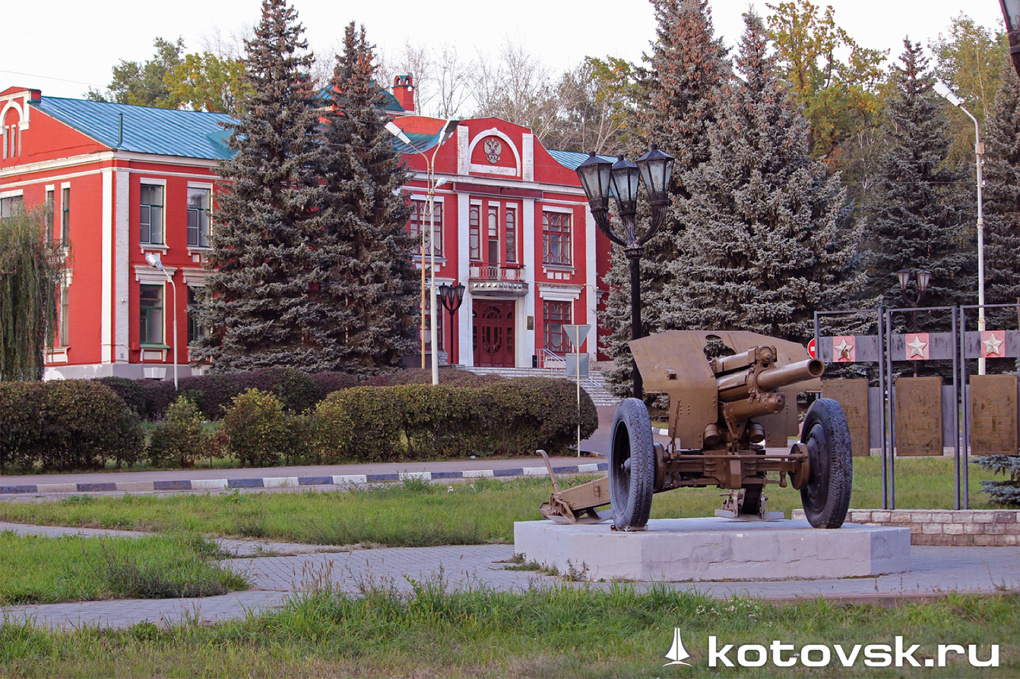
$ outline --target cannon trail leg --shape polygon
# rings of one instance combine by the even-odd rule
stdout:
[[[809,410],[804,422],[801,440],[809,451],[810,475],[806,486],[801,489],[802,504],[808,521],[814,528],[838,528],[843,524],[849,507],[852,484],[852,454],[849,429],[844,413],[836,401],[822,398],[815,401]]]
[[[609,471],[610,496],[615,528],[621,530],[643,530],[648,522],[654,488],[655,458],[650,419],[647,409],[640,399],[629,398],[622,401],[613,418]]]

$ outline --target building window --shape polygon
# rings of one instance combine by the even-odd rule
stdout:
[[[0,198],[0,219],[12,217],[20,210],[23,203],[23,197],[19,195],[15,196]]]
[[[209,247],[210,203],[210,190],[206,188],[188,188],[187,229],[187,246],[205,248]]]
[[[570,324],[571,308],[570,302],[552,301],[543,301],[544,325],[544,348],[558,355],[565,355],[570,350],[565,325]]]
[[[164,243],[163,232],[163,213],[164,205],[163,198],[164,190],[163,186],[142,184],[140,188],[140,242],[144,244],[153,244],[160,245]]]
[[[57,335],[58,346],[64,347],[69,346],[69,288],[66,286],[61,288],[60,293],[60,298],[58,336]]]
[[[163,345],[164,341],[163,322],[163,285],[140,285],[140,344],[145,345]]]
[[[516,211],[512,208],[507,208],[505,215],[505,239],[506,245],[505,262],[510,263],[516,263],[516,252],[517,248],[516,235]]]
[[[188,286],[187,291],[187,342],[189,346],[208,334],[204,326],[199,321],[198,314],[201,304],[197,288]]]
[[[70,191],[70,187],[63,187],[61,194],[61,245],[67,248],[70,244]]]
[[[546,264],[571,266],[571,248],[570,215],[563,213],[543,212],[543,262]]]
[[[488,246],[487,250],[488,258],[488,263],[493,266],[498,265],[498,249],[499,245],[498,236],[498,207],[492,205],[488,210]]]
[[[421,244],[423,230],[427,233],[431,220],[428,209],[428,202],[424,200],[412,200],[412,211],[409,228],[410,234]],[[433,233],[435,245],[435,256],[442,257],[442,229],[443,205],[439,202],[434,202],[435,217]],[[429,257],[431,245],[426,236],[424,244],[424,255]]]
[[[52,243],[55,233],[55,195],[53,189],[46,189],[45,194],[45,220],[47,242]]]
[[[469,229],[470,251],[470,259],[473,261],[481,261],[480,226],[480,206],[471,206],[469,210]]]

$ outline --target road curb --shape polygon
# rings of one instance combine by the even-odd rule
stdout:
[[[509,478],[543,476],[549,475],[546,467],[523,467],[519,468],[468,470],[463,471],[415,472],[294,477],[272,477],[228,479],[185,479],[179,480],[83,483],[26,484],[0,486],[0,495],[31,494],[75,494],[109,492],[148,492],[271,488],[326,486],[350,486],[401,482],[412,479],[419,479],[424,481],[457,480],[480,478]],[[556,467],[552,468],[556,475],[604,472],[608,470],[608,463],[591,463]]]

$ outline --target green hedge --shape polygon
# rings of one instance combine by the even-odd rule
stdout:
[[[313,453],[318,461],[329,463],[352,460],[363,461],[386,461],[402,459],[427,459],[496,454],[531,456],[539,448],[555,453],[563,452],[577,437],[578,413],[575,384],[563,379],[525,378],[503,381],[476,388],[415,385],[387,387],[358,387],[331,394],[319,404],[310,417],[309,428]],[[585,439],[598,428],[598,415],[591,398],[582,390],[580,411],[581,435]]]
[[[141,453],[143,437],[138,415],[109,387],[97,381],[69,380],[65,381],[18,383],[0,383],[0,467],[40,471],[102,468],[110,458],[120,465],[134,463]]]

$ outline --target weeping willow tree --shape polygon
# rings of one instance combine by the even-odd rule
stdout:
[[[37,380],[42,378],[44,363],[44,351],[51,343],[57,315],[57,287],[62,279],[63,257],[58,258],[58,250],[45,236],[45,214],[40,210],[27,211],[20,208],[11,216],[0,219],[0,380]]]

